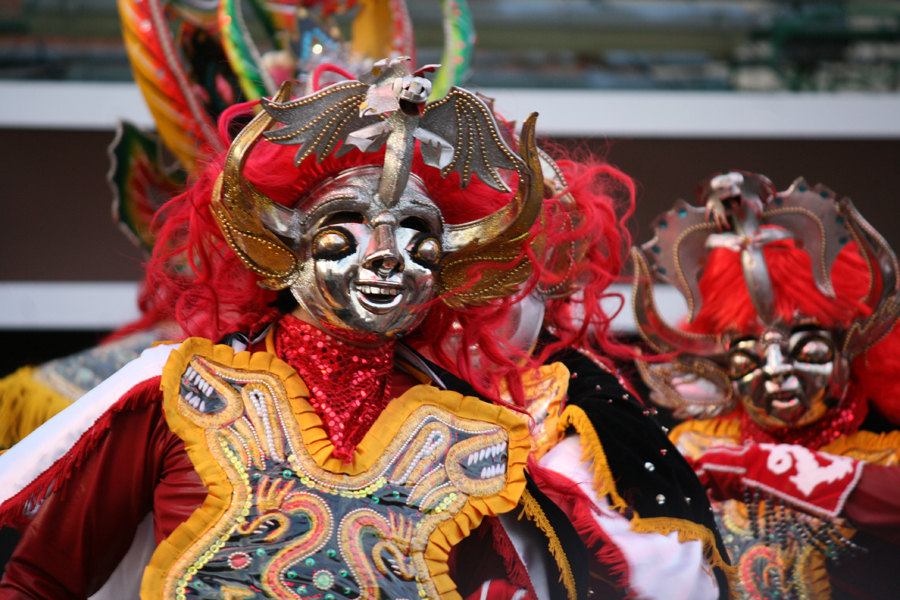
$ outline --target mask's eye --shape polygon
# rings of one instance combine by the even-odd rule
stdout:
[[[803,340],[795,346],[793,353],[794,359],[800,362],[815,364],[823,364],[833,360],[834,353],[833,346],[830,341],[817,337],[813,337]]]
[[[432,231],[428,224],[424,219],[417,217],[407,217],[401,221],[400,226],[406,228],[422,232],[430,232]]]
[[[356,248],[356,243],[354,238],[346,230],[339,228],[329,228],[321,231],[317,234],[313,242],[313,255],[315,259],[334,260],[342,258],[352,253]]]
[[[442,255],[442,251],[439,239],[429,236],[419,240],[413,248],[411,252],[412,259],[417,263],[429,269],[435,269],[440,262]]]
[[[758,359],[744,352],[738,351],[731,354],[729,358],[729,374],[732,379],[740,379],[753,371],[759,367],[760,363]]]

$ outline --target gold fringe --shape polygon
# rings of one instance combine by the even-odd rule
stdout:
[[[32,377],[36,367],[23,367],[0,381],[0,448],[9,448],[29,434],[45,422],[71,404],[70,400],[38,382]]]
[[[682,519],[666,517],[660,517],[643,519],[635,515],[631,522],[631,530],[640,533],[657,533],[665,536],[677,530],[679,537],[679,542],[684,543],[688,541],[702,541],[705,561],[712,567],[721,568],[725,574],[729,585],[729,597],[735,599],[738,581],[738,571],[736,566],[727,564],[725,560],[720,554],[715,542],[715,536],[712,531],[703,525]]]
[[[577,600],[577,592],[575,580],[570,564],[560,541],[552,526],[538,503],[526,488],[522,492],[520,503],[523,507],[523,513],[541,529],[549,539],[549,549],[560,569],[562,581],[567,590],[569,600]]]
[[[627,510],[628,505],[618,493],[615,486],[615,481],[610,470],[606,456],[598,436],[590,420],[581,408],[571,405],[566,407],[559,420],[558,429],[563,432],[572,425],[579,434],[585,463],[591,464],[594,477],[594,491],[601,497],[610,496],[612,508],[621,511]]]

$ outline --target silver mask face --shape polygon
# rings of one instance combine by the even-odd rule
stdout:
[[[304,217],[298,227],[297,252],[305,261],[299,279],[290,287],[294,297],[327,331],[352,343],[371,344],[398,338],[417,327],[428,311],[423,307],[435,296],[435,272],[442,258],[441,237],[443,226],[440,210],[427,195],[423,183],[413,175],[398,202],[387,208],[377,194],[382,171],[382,167],[363,167],[345,172],[319,187],[302,205]]]
[[[849,377],[849,361],[840,352],[830,331],[807,327],[788,330],[782,327],[769,327],[759,337],[739,339],[731,343],[728,353],[731,379],[745,409],[754,421],[765,430],[787,427],[797,428],[812,424],[839,407],[846,394]]]

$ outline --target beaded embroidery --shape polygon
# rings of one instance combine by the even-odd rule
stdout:
[[[355,599],[459,597],[444,581],[438,588],[433,557],[450,548],[432,549],[442,524],[457,517],[472,501],[491,497],[524,480],[521,464],[509,472],[511,445],[524,457],[529,444],[525,425],[513,443],[507,426],[466,417],[466,409],[423,404],[413,407],[373,463],[357,474],[337,473],[321,468],[309,451],[312,435],[299,427],[281,379],[273,373],[232,368],[195,354],[184,371],[176,394],[166,392],[166,412],[202,433],[206,449],[188,446],[195,466],[208,450],[233,488],[230,502],[221,517],[182,552],[165,575],[161,598],[177,600],[250,597]],[[475,519],[467,512],[471,527],[487,512],[482,505]],[[488,405],[462,397],[459,404]],[[460,395],[427,388],[456,400]]]
[[[826,571],[828,560],[839,561],[843,556],[854,554],[860,550],[850,539],[854,531],[827,520],[798,511],[779,500],[757,492],[747,491],[744,500],[711,501],[716,522],[733,563],[738,567],[740,585],[734,592],[739,600],[760,600],[772,598],[794,598],[806,600],[823,597],[830,586]],[[697,431],[686,431],[678,437],[677,446],[686,456],[698,456],[711,446],[738,443],[736,429],[732,434],[714,435]],[[870,459],[876,453],[868,453]]]

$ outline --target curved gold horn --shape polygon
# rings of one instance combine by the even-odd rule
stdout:
[[[900,267],[896,256],[884,238],[860,214],[849,199],[845,198],[839,202],[840,213],[848,225],[852,235],[859,245],[859,250],[868,264],[871,284],[866,302],[873,311],[866,319],[854,323],[845,334],[843,348],[846,355],[852,359],[881,341],[895,325],[900,311]]]
[[[520,142],[520,156],[524,165],[517,170],[519,177],[517,193],[510,203],[487,217],[464,224],[448,227],[443,236],[445,255],[439,271],[440,290],[446,304],[452,308],[461,308],[466,305],[482,305],[490,300],[507,297],[518,291],[518,286],[528,280],[534,270],[529,258],[523,256],[523,246],[528,242],[531,228],[541,213],[543,202],[543,180],[540,160],[535,141],[535,128],[537,113],[532,113],[523,124]],[[469,270],[473,264],[493,263],[497,265],[483,268],[477,281],[470,281]]]
[[[634,266],[634,280],[632,302],[632,308],[637,328],[641,336],[656,352],[665,354],[676,352],[682,352],[699,356],[711,356],[724,354],[725,349],[720,339],[714,335],[706,335],[683,332],[669,325],[658,312],[653,295],[653,280],[649,267],[643,254],[639,248],[633,247],[631,253]]]
[[[259,215],[279,213],[274,202],[256,189],[243,178],[242,171],[249,153],[259,140],[262,134],[275,120],[265,112],[260,112],[239,134],[230,146],[223,171],[216,183],[213,193],[211,210],[228,244],[248,268],[265,279],[258,284],[269,289],[283,289],[291,284],[298,271],[298,258],[288,246],[264,227]],[[285,82],[272,101],[283,102],[289,99],[291,94],[291,82]]]

